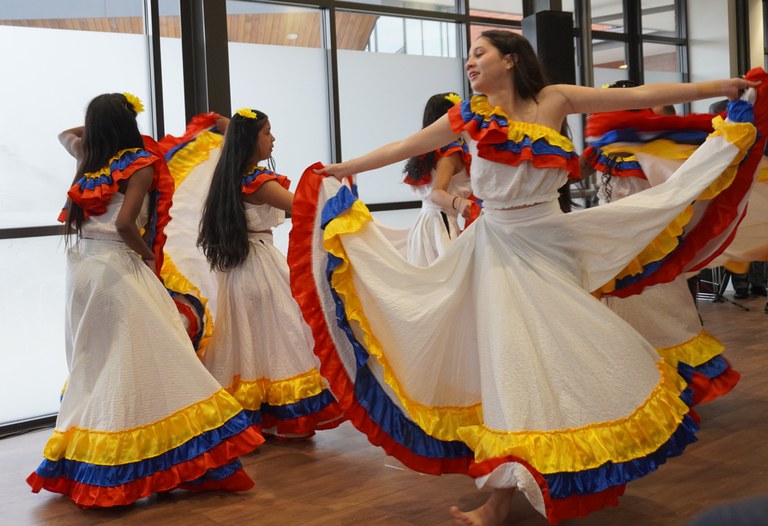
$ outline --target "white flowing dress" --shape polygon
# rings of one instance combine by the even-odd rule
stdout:
[[[558,189],[578,166],[571,141],[545,126],[510,121],[482,97],[475,97],[448,112],[454,130],[468,137],[472,161],[472,190],[484,205],[482,214],[434,263],[423,269],[403,260],[378,230],[365,206],[333,178],[322,178],[307,168],[296,192],[289,259],[294,294],[312,328],[323,372],[351,422],[377,444],[411,468],[430,473],[462,472],[477,477],[478,486],[519,488],[537,509],[553,522],[614,504],[628,482],[649,473],[694,440],[695,425],[680,397],[687,384],[641,335],[589,293],[619,277],[631,261],[689,264],[698,254],[685,254],[682,263],[676,259],[677,242],[661,244],[668,249],[661,253],[653,242],[711,185],[727,186],[748,176],[737,172],[738,163],[755,141],[755,127],[749,123],[718,123],[719,129],[667,183],[605,206],[563,215],[557,203]],[[685,239],[687,226],[696,237],[699,218],[690,219],[674,239]],[[654,274],[644,271],[630,284],[647,284]],[[612,287],[628,286],[626,278]]]
[[[198,359],[170,295],[146,264],[123,243],[114,226],[125,196],[117,191],[117,185],[139,167],[154,163],[156,179],[165,162],[143,150],[125,150],[113,159],[109,169],[79,181],[68,194],[74,200],[98,194],[83,207],[92,214],[93,201],[99,201],[99,215],[89,215],[83,225],[82,238],[67,251],[65,339],[69,375],[53,435],[46,445],[43,462],[28,480],[34,491],[44,489],[65,494],[81,507],[104,507],[129,504],[152,493],[181,488],[197,490],[210,489],[244,490],[254,486],[236,458],[255,449],[263,440],[238,403],[212,377]],[[136,225],[143,227],[147,221],[147,199]]]

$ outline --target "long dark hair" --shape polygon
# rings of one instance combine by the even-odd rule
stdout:
[[[242,179],[252,165],[259,134],[268,121],[268,116],[261,111],[251,110],[256,113],[256,118],[250,118],[237,114],[233,115],[227,127],[220,157],[214,171],[202,214],[197,241],[212,269],[224,271],[234,268],[246,260],[249,252],[248,229],[242,197]]]
[[[426,154],[410,158],[404,167],[403,171],[409,184],[419,184],[431,171],[435,166],[436,162],[434,150]],[[422,122],[422,128],[426,128],[448,112],[448,110],[456,104],[447,98],[449,95],[459,96],[452,92],[450,92],[436,94],[430,97],[425,105]]]
[[[502,56],[509,54],[516,55],[517,59],[513,72],[513,81],[516,92],[525,99],[536,99],[537,95],[549,82],[540,62],[537,57],[529,41],[524,37],[514,32],[501,30],[486,30],[480,36],[490,41],[492,45],[498,49]]]
[[[135,148],[143,148],[144,144],[136,120],[137,114],[132,105],[121,92],[98,95],[89,104],[86,111],[82,143],[83,154],[74,177],[73,184],[80,180],[86,173],[96,171],[106,166],[110,159],[121,150]],[[70,199],[67,204],[67,218],[64,232],[68,234],[74,231],[80,238],[84,216],[82,208]]]

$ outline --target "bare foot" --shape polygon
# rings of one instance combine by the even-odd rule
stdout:
[[[494,490],[489,499],[481,506],[473,510],[465,512],[460,510],[457,506],[451,506],[450,511],[456,524],[463,526],[499,526],[503,525],[510,515],[512,498],[516,488],[509,488],[507,489],[498,489]]]

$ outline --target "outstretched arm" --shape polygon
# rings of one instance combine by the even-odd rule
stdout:
[[[422,154],[435,150],[456,139],[457,133],[452,130],[447,115],[445,115],[429,126],[402,140],[388,144],[361,156],[339,164],[328,165],[317,172],[335,176],[339,179],[348,176],[378,168]]]
[[[59,141],[72,156],[79,160],[82,156],[83,152],[82,143],[82,139],[84,131],[84,126],[72,128],[61,132],[58,136]]]
[[[760,82],[754,82],[739,78],[725,80],[691,83],[654,83],[631,88],[615,89],[607,89],[568,85],[551,85],[542,90],[545,98],[550,100],[554,106],[558,106],[563,116],[576,113],[592,113],[649,108],[656,106],[669,105],[716,97],[726,97],[731,100],[737,99],[742,91],[748,88],[757,86]]]

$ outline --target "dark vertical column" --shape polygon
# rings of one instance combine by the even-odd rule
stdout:
[[[214,111],[227,116],[231,114],[226,7],[224,0],[181,0],[180,6],[183,68],[185,91],[185,111],[187,120],[199,113]]]
[[[549,78],[552,83],[576,84],[574,51],[573,22],[571,13],[559,11],[542,11],[526,17],[522,21],[523,34],[531,43]]]
[[[738,74],[745,74],[750,68],[751,61],[750,52],[749,12],[749,4],[748,0],[735,0],[735,6],[736,28],[736,36],[737,62]]]
[[[626,52],[628,71],[628,79],[638,84],[644,84],[644,70],[642,40],[641,41],[642,29],[642,16],[640,0],[624,0],[625,18],[625,32],[627,36]]]
[[[162,77],[159,18],[159,0],[147,0],[145,3],[145,30],[148,40],[148,49],[150,69],[150,87],[151,107],[154,113],[153,118],[153,126],[152,135],[158,139],[165,135],[164,124],[164,110],[162,90]]]
[[[323,44],[326,55],[326,70],[327,74],[329,117],[331,148],[331,163],[341,162],[342,158],[340,115],[339,83],[337,45],[336,16],[336,10],[333,6],[322,11],[323,23]]]

